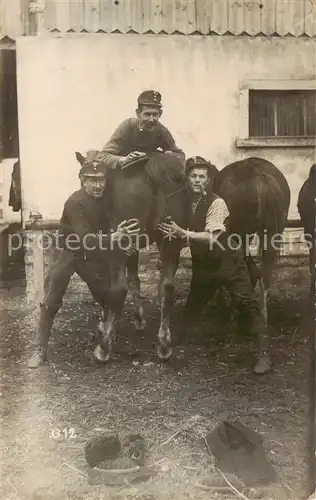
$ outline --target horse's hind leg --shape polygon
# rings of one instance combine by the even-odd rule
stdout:
[[[267,291],[266,282],[264,278],[263,271],[259,269],[254,260],[251,256],[247,256],[246,261],[247,265],[251,283],[255,289],[257,283],[259,283],[260,297],[260,303],[261,311],[263,315],[266,326],[267,324]],[[262,257],[262,268],[264,268],[263,259]]]
[[[158,334],[159,346],[158,344],[157,351],[158,355],[161,360],[168,360],[172,354],[171,341],[170,321],[171,313],[173,307],[175,295],[174,277],[178,267],[180,250],[171,250],[170,255],[166,252],[167,243],[162,245],[162,250],[160,254],[162,265],[159,287],[160,303],[160,310],[161,314],[160,319],[160,326]]]
[[[140,282],[138,274],[139,257],[139,253],[138,251],[127,258],[127,277],[128,287],[132,295],[135,306],[135,325],[138,330],[143,330],[146,325],[146,321],[144,318],[144,310],[141,303],[140,294]]]
[[[261,309],[267,325],[268,322],[267,301],[268,291],[270,287],[272,275],[273,267],[275,263],[276,257],[276,250],[270,246],[268,241],[267,248],[262,250],[262,276],[259,281],[260,289],[260,299]],[[267,237],[270,239],[270,236]]]
[[[268,324],[268,320],[267,303],[267,291],[264,284],[263,278],[260,278],[259,281],[260,299],[260,303],[261,309],[265,322],[266,326]]]

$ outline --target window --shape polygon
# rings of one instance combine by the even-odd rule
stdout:
[[[315,82],[294,81],[248,82],[245,89],[241,89],[241,132],[236,145],[242,147],[271,146],[296,146],[315,147],[316,127],[316,87]]]
[[[16,53],[14,50],[6,49],[1,49],[0,52],[0,160],[4,158],[17,158],[19,154],[18,125],[17,92],[16,63]]]
[[[316,90],[298,91],[273,91],[249,90],[249,137],[311,137],[316,135]]]

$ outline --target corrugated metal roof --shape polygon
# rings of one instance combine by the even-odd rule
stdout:
[[[21,5],[20,0],[1,0],[0,5],[0,40],[3,39],[3,43],[11,41],[7,39],[15,40],[16,37],[22,34],[22,26]]]
[[[85,32],[94,33],[101,32],[110,33],[117,32],[121,33],[186,34],[246,35],[255,36],[261,35],[270,36],[316,36],[316,0],[33,0],[32,4],[38,5],[38,10],[43,9],[44,28],[49,31],[70,32]],[[19,6],[24,4],[26,0],[2,0],[1,8],[1,34],[13,38],[22,33],[23,12]]]

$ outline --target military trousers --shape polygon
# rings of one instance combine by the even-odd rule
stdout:
[[[44,297],[41,306],[52,314],[56,314],[62,305],[64,296],[73,273],[77,273],[80,277],[87,285],[95,301],[103,308],[107,302],[109,290],[109,275],[107,267],[107,262],[105,258],[94,258],[90,256],[85,259],[83,254],[72,252],[66,249],[56,249],[53,261],[48,271],[44,285]]]
[[[198,316],[221,284],[225,287],[231,295],[234,302],[240,313],[247,318],[250,330],[262,339],[262,350],[268,347],[267,329],[263,315],[261,311],[259,302],[255,294],[255,291],[251,283],[249,274],[242,250],[223,250],[217,253],[216,258],[212,258],[212,252],[202,256],[192,255],[192,276],[189,293],[184,311],[184,318],[186,322],[192,322]]]
[[[109,276],[106,258],[96,259],[91,258],[85,259],[82,254],[77,254],[65,249],[55,249],[55,254],[45,280],[44,287],[45,291],[43,300],[41,304],[39,321],[37,330],[33,344],[35,347],[40,346],[47,348],[48,343],[55,315],[62,305],[64,296],[73,273],[77,273],[88,286],[95,301],[104,309],[108,301],[109,291]]]

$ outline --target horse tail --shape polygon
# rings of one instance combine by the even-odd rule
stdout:
[[[286,211],[286,206],[283,193],[279,183],[273,176],[263,173],[256,182],[258,206],[257,215],[258,227],[264,229],[276,232],[283,230],[284,226]]]
[[[276,177],[266,172],[262,172],[256,183],[257,189],[257,199],[258,203],[257,216],[258,228],[261,233],[260,238],[260,253],[263,258],[264,250],[267,258],[278,250],[279,241],[275,240],[275,245],[272,244],[272,237],[275,235],[282,235],[286,222],[290,199],[289,188],[284,178],[283,186]]]

